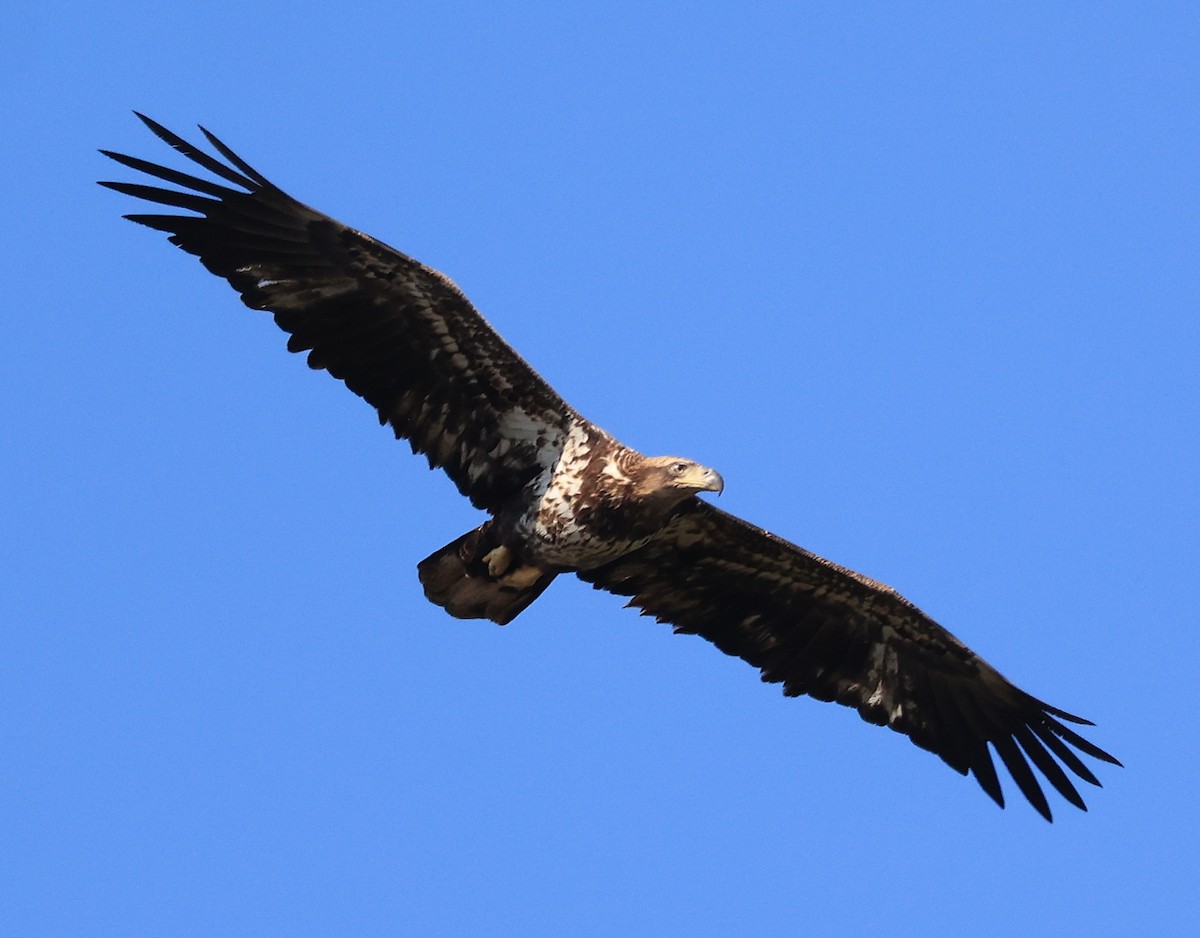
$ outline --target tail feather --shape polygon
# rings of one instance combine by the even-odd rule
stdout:
[[[523,578],[529,583],[513,586],[512,570],[500,578],[491,576],[482,562],[464,560],[464,545],[477,543],[481,529],[476,529],[449,543],[418,564],[418,575],[427,598],[456,618],[485,618],[502,625],[511,621],[543,592],[556,576],[555,572],[537,572],[534,576]]]

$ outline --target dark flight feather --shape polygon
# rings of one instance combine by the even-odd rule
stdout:
[[[855,707],[864,719],[904,734],[963,774],[972,773],[985,792],[1004,805],[989,743],[1032,805],[1049,820],[1051,811],[1023,752],[1066,799],[1082,809],[1085,805],[1061,765],[1092,785],[1099,783],[1066,744],[1105,762],[1120,763],[1061,724],[1088,722],[1049,706],[1015,687],[953,636],[892,589],[828,561],[696,499],[685,503],[657,537],[637,551],[578,576],[597,587],[630,598],[630,604],[673,626],[676,632],[697,634],[760,669],[764,681],[783,683],[785,695],[806,695]]]

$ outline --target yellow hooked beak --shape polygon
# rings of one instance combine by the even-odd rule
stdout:
[[[713,469],[697,465],[690,469],[681,481],[684,485],[697,491],[711,491],[719,494],[723,492],[724,484],[722,477]]]

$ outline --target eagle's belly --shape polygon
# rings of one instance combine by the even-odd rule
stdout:
[[[559,529],[538,523],[533,526],[525,540],[525,556],[540,567],[558,567],[576,570],[594,569],[620,557],[648,542],[652,535],[634,538],[626,537],[602,537],[584,527],[566,527]]]
[[[644,545],[659,531],[663,519],[647,517],[636,505],[606,497],[608,493],[580,482],[572,476],[559,473],[544,484],[517,525],[517,533],[525,559],[540,566],[587,570],[600,566]]]
[[[543,500],[538,509],[525,517],[518,530],[526,559],[540,566],[587,570],[603,565],[645,544],[657,531],[633,530],[619,512],[605,512],[585,503],[577,504],[563,503],[551,497]]]

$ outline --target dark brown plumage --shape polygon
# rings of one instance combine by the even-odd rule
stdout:
[[[160,231],[234,287],[249,308],[268,310],[313,368],[326,370],[374,407],[380,420],[452,479],[489,520],[427,557],[418,567],[426,595],[453,615],[510,622],[562,573],[570,571],[596,587],[630,598],[630,604],[683,632],[696,634],[761,670],[763,680],[782,683],[784,692],[854,706],[865,720],[901,732],[963,774],[970,773],[998,804],[1005,803],[991,753],[993,749],[1026,798],[1048,820],[1052,815],[1037,774],[1080,809],[1086,808],[1070,776],[1100,784],[1075,751],[1109,763],[1120,763],[1065,725],[1088,722],[1044,703],[1014,686],[925,614],[888,587],[832,563],[700,501],[696,493],[722,489],[715,471],[678,457],[643,457],[576,413],[501,339],[448,278],[405,255],[290,198],[204,130],[223,162],[139,114],[151,131],[220,182],[102,150],[117,162],[179,188],[112,182],[101,183],[122,193],[194,214],[134,214],[127,218]]]

